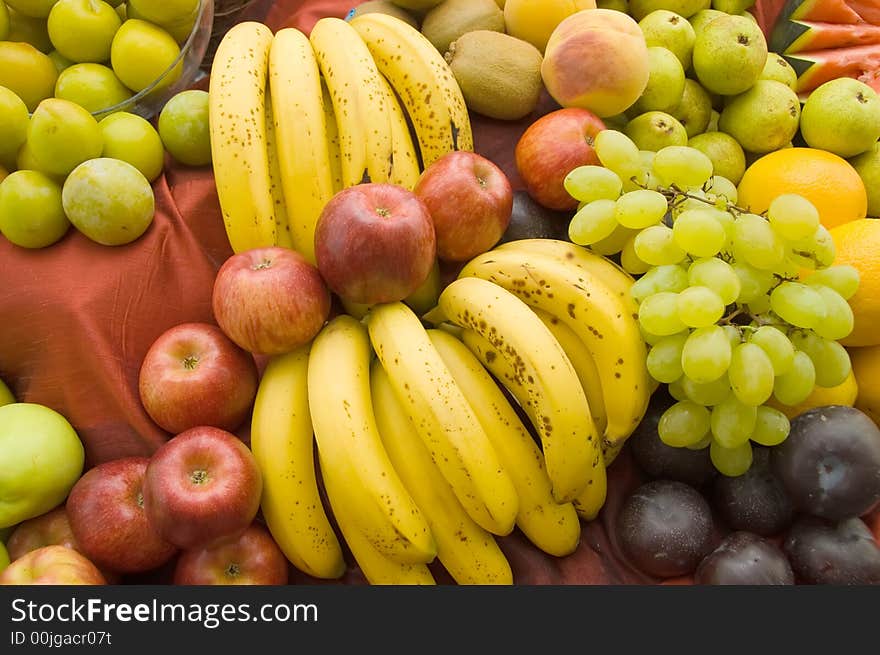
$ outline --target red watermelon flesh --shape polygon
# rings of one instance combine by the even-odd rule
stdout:
[[[841,77],[859,78],[880,71],[880,44],[865,45],[783,55],[796,71],[798,78],[796,91],[800,93],[807,92],[830,80]]]
[[[778,20],[781,21],[789,18],[797,20],[804,20],[842,24],[855,24],[863,20],[859,14],[847,4],[846,0],[788,0],[780,13]],[[860,0],[865,3],[871,0]]]
[[[876,25],[880,25],[880,0],[846,0],[847,4],[865,21]]]
[[[872,88],[880,95],[880,70],[875,70],[873,71],[867,72],[862,75],[857,79],[865,83]]]
[[[785,54],[880,43],[880,26],[867,23],[849,24],[841,24],[800,20],[789,20],[779,24],[771,36],[770,47],[772,51]]]

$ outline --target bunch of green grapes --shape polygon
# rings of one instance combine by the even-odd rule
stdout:
[[[598,134],[593,145],[603,166],[583,166],[571,171],[565,181],[568,192],[581,203],[568,228],[571,240],[605,255],[619,254],[622,267],[637,277],[631,292],[639,307],[640,327],[648,347],[647,370],[657,382],[666,384],[678,402],[664,413],[657,428],[662,441],[672,447],[709,448],[714,467],[727,476],[745,473],[752,463],[752,442],[766,446],[779,445],[790,433],[786,415],[766,404],[772,398],[784,405],[797,405],[808,397],[816,385],[830,388],[843,382],[851,371],[848,353],[838,342],[853,329],[853,314],[847,301],[860,284],[857,270],[850,266],[834,266],[834,244],[815,207],[804,197],[788,193],[777,197],[762,216],[737,206],[736,186],[729,180],[713,174],[712,162],[700,151],[684,146],[669,146],[655,153],[642,151],[623,133],[606,129]]]

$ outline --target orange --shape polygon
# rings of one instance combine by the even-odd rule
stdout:
[[[816,206],[823,226],[830,229],[836,225],[867,216],[867,194],[863,181],[854,168],[844,159],[826,151],[809,148],[785,148],[764,155],[747,168],[738,186],[738,204],[755,213],[764,212],[775,197],[785,193],[795,193],[804,196]]]
[[[854,406],[859,392],[859,387],[855,376],[852,371],[840,385],[829,388],[816,386],[811,394],[800,404],[793,406],[784,405],[772,397],[768,400],[766,404],[782,412],[791,419],[813,408],[833,405]]]
[[[869,416],[880,427],[880,346],[858,348],[850,348],[849,352],[855,376],[858,382],[859,388],[858,396],[854,406]]]
[[[858,292],[848,300],[856,320],[852,333],[839,341],[846,346],[867,346],[880,344],[880,219],[863,218],[840,225],[830,230],[836,252],[835,265],[849,264],[857,269],[860,275],[860,281]]]

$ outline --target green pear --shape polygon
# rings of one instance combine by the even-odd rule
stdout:
[[[749,89],[756,81],[766,62],[768,53],[766,39],[757,24],[742,16],[726,15],[714,19],[697,32],[693,55],[693,68],[699,81],[709,91],[724,95],[736,95]]]
[[[689,20],[696,34],[700,31],[713,20],[722,16],[726,15],[725,13],[714,9],[703,9],[689,18]]]
[[[683,125],[676,119],[667,113],[659,111],[650,111],[639,115],[628,122],[624,130],[625,134],[635,143],[639,150],[643,150],[656,152],[665,146],[676,145],[682,146],[687,145],[687,133]]]
[[[797,132],[801,114],[800,102],[796,93],[783,83],[773,80],[758,80],[750,89],[732,98],[722,111],[719,121],[719,130],[728,133],[737,140],[744,149],[756,153],[764,153],[779,149],[792,140]]]
[[[687,18],[701,10],[709,8],[711,4],[711,0],[629,0],[629,10],[630,14],[637,22],[653,11],[660,9],[667,9]]]
[[[758,79],[764,79],[775,80],[787,85],[793,90],[796,90],[797,82],[797,74],[793,68],[784,57],[777,53],[773,52],[769,52],[764,67],[759,75]]]
[[[670,112],[678,106],[682,98],[685,84],[685,72],[677,56],[665,47],[652,46],[647,49],[648,54],[649,76],[647,84],[644,90],[633,106],[634,111],[639,114],[649,111],[659,111]]]
[[[842,157],[852,157],[871,149],[880,136],[880,98],[874,90],[866,84],[856,79],[842,77],[827,82],[812,91],[804,104],[801,119],[801,133],[805,141],[810,147],[829,151]]]
[[[597,0],[596,4],[597,8],[609,9],[618,11],[629,14],[629,4],[628,0]]]
[[[880,218],[880,141],[874,143],[871,149],[849,160],[863,181],[867,192],[868,200],[867,215],[876,218]]]
[[[731,136],[723,132],[715,132],[707,132],[690,138],[687,145],[704,153],[713,162],[713,174],[721,176],[726,178],[737,186],[744,173],[746,165],[745,154],[739,143]]]
[[[755,5],[756,0],[711,0],[711,8],[729,14],[741,14]]]
[[[712,111],[712,100],[710,96],[697,81],[688,78],[685,80],[684,89],[679,105],[669,113],[685,127],[689,138],[705,132],[710,120]]]
[[[695,37],[695,32],[689,21],[679,14],[665,9],[658,9],[645,16],[639,24],[648,46],[659,46],[667,48],[677,56],[685,71],[690,68]]]

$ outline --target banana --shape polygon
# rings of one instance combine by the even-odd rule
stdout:
[[[481,363],[463,343],[446,331],[428,329],[428,334],[461,389],[469,400],[515,486],[519,497],[519,510],[516,521],[517,525],[531,542],[548,554],[561,557],[574,552],[580,539],[580,525],[576,511],[571,503],[556,504],[551,491],[551,483],[546,470],[543,454],[503,393]]]
[[[607,427],[607,415],[605,411],[602,393],[601,375],[589,350],[584,343],[568,326],[555,316],[536,307],[531,308],[544,323],[562,347],[572,364],[587,398],[591,414],[597,430],[601,435]]]
[[[590,483],[599,459],[600,440],[591,417],[587,399],[571,363],[557,340],[530,308],[513,293],[494,283],[474,277],[462,276],[446,286],[439,298],[438,310],[448,321],[465,329],[472,329],[488,340],[514,368],[517,379],[527,393],[521,404],[532,420],[541,440],[548,474],[551,481],[554,500],[561,503],[573,500]]]
[[[391,116],[382,85],[381,75],[365,43],[348,22],[336,17],[323,17],[316,22],[309,36],[320,70],[329,90],[339,132],[343,187],[348,187],[364,182],[387,183],[390,179],[392,155]]]
[[[283,193],[287,209],[291,245],[311,263],[315,265],[314,242],[315,226],[325,205],[333,195],[333,183],[327,137],[327,127],[319,68],[309,39],[297,28],[283,28],[276,33],[269,55],[269,81],[277,139],[277,158],[280,168]]]
[[[261,23],[247,21],[235,25],[226,33],[218,46],[212,65],[209,89],[209,126],[214,176],[225,228],[232,250],[237,253],[253,248],[273,246],[276,242],[276,230],[267,151],[266,116],[266,88],[269,52],[273,37],[271,30]]]
[[[372,54],[379,69],[397,93],[406,109],[411,120],[417,137],[423,168],[427,167],[437,159],[452,150],[473,150],[473,136],[465,100],[451,70],[441,54],[417,29],[395,17],[378,13],[367,13],[356,17],[349,23],[361,36]]]
[[[331,177],[331,182],[333,194],[337,193],[343,188],[342,177],[342,168],[339,135],[338,128],[330,94],[325,81],[321,77],[323,103],[322,103],[325,116],[326,132],[326,139],[329,158]]]
[[[273,200],[276,237],[275,245],[292,249],[291,233],[283,190],[283,185],[277,147],[277,136],[270,90],[267,87],[266,114],[266,132],[267,154],[270,178],[270,192]]]
[[[646,363],[646,349],[637,321],[621,298],[596,276],[585,269],[547,255],[517,250],[496,249],[472,259],[461,271],[460,278],[475,277],[493,282],[513,293],[528,304],[549,312],[567,324],[587,346],[602,376],[602,391],[607,419],[604,440],[612,447],[629,437],[644,415],[650,396]]]
[[[387,104],[390,110],[392,144],[393,148],[390,182],[404,187],[410,190],[414,188],[421,174],[419,166],[418,155],[415,148],[404,111],[396,95],[387,80],[382,75],[381,80],[385,92]]]
[[[342,477],[334,467],[327,464],[323,457],[319,456],[322,477],[327,491],[333,513],[344,539],[366,580],[373,585],[432,585],[437,584],[425,563],[408,563],[396,561],[388,557],[377,549],[359,528],[359,514],[360,498],[367,492],[357,480]]]
[[[254,406],[251,425],[251,448],[262,474],[263,486],[261,509],[269,530],[289,561],[302,571],[316,578],[338,578],[344,573],[345,563],[339,542],[325,512],[317,485],[313,447],[314,440],[307,391],[307,374],[310,347],[306,345],[289,353],[272,358],[268,363],[261,378]]]
[[[373,306],[366,319],[370,340],[379,359],[390,377],[396,393],[435,462],[467,512],[476,523],[493,534],[504,535],[512,532],[518,509],[518,500],[515,488],[472,408],[433,345],[418,317],[402,301]]]
[[[308,393],[310,410],[319,452],[328,469],[346,484],[351,483],[362,487],[354,499],[356,512],[355,520],[366,537],[378,551],[389,558],[408,563],[424,563],[432,561],[436,555],[436,546],[427,522],[392,466],[382,445],[372,408],[369,374],[371,354],[369,338],[363,325],[351,316],[340,315],[326,325],[313,341],[308,368]]]
[[[394,466],[426,517],[437,542],[438,559],[458,584],[513,584],[512,573],[509,563],[491,534],[476,524],[468,515],[435,464],[397,398],[387,373],[377,359],[371,366],[371,387],[374,411],[384,446]]]
[[[522,406],[526,407],[529,400],[528,390],[522,382],[522,376],[516,372],[514,365],[502,355],[500,351],[487,340],[472,330],[459,330],[458,336],[469,350],[488,371],[504,384],[511,394]],[[586,486],[571,502],[578,516],[586,520],[594,519],[605,502],[607,491],[607,479],[605,467],[607,463],[596,458],[593,474]],[[534,424],[533,413],[528,413]],[[445,324],[442,329],[448,329]]]

